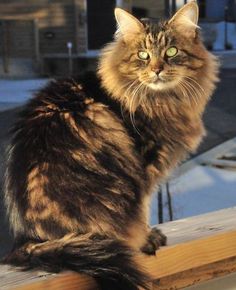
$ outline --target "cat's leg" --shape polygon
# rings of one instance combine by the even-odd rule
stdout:
[[[161,246],[165,246],[167,241],[167,240],[166,236],[157,228],[155,227],[151,229],[147,237],[146,243],[145,243],[143,247],[141,247],[141,251],[149,255],[154,255],[157,249],[158,250]]]
[[[124,238],[129,246],[138,251],[140,251],[140,250],[145,253],[150,255],[154,255],[156,251],[157,250],[158,250],[160,246],[165,246],[166,244],[167,239],[165,235],[158,228],[154,227],[155,228],[150,228],[147,224],[140,220],[136,220],[138,221],[134,221],[129,225],[127,225],[128,231],[128,233]]]
[[[167,241],[167,239],[165,235],[157,228],[156,227],[152,228],[148,225],[146,215],[143,211],[139,216],[137,220],[133,221],[129,224],[127,226],[127,230],[128,228],[127,234],[125,234],[124,238],[129,246],[138,251],[141,251],[146,254],[151,255],[155,255],[156,250],[158,250],[160,246],[165,246]]]
[[[167,241],[167,239],[165,235],[156,227],[151,228],[149,225],[150,209],[150,203],[152,196],[150,193],[144,197],[142,205],[143,211],[143,219],[146,224],[146,232],[145,237],[146,237],[145,241],[140,248],[142,252],[143,252],[150,255],[154,255],[156,251],[157,250],[158,250],[160,246],[165,246]]]

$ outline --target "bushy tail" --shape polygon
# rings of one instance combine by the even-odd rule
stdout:
[[[137,290],[139,286],[147,290],[148,276],[138,269],[133,259],[133,255],[132,250],[121,241],[98,235],[75,235],[69,234],[60,239],[39,243],[28,243],[15,250],[5,259],[4,263],[12,264],[20,267],[26,270],[33,268],[38,268],[53,272],[59,272],[63,270],[71,270],[91,276],[96,279],[102,290]]]

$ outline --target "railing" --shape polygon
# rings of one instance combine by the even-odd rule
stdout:
[[[137,263],[141,265],[153,277],[151,288],[155,290],[181,289],[198,283],[227,275],[236,271],[236,207],[203,215],[167,223],[163,224],[159,226],[168,238],[168,246],[161,248],[155,256],[148,257],[140,254],[137,258]],[[19,272],[6,266],[0,266],[0,290],[37,290],[41,289],[56,290],[88,290],[97,289],[95,281],[89,277],[70,272],[66,272],[61,274],[50,274],[42,272]]]

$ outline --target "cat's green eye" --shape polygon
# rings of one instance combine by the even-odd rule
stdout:
[[[143,51],[139,51],[138,53],[138,57],[143,60],[148,60],[150,57],[151,56],[147,53],[149,52]]]
[[[166,54],[168,57],[172,57],[176,56],[177,52],[178,54],[178,49],[177,48],[173,46],[173,47],[168,48],[166,52]]]

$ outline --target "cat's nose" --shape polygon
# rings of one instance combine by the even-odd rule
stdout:
[[[163,69],[163,65],[159,65],[157,66],[153,66],[151,69],[152,71],[156,73],[156,75],[159,75],[160,73]]]

